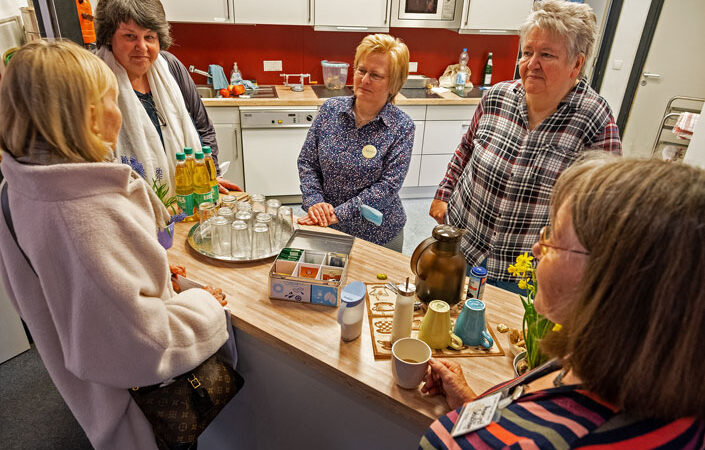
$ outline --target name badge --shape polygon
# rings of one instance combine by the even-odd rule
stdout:
[[[462,409],[460,413],[457,421],[451,432],[452,437],[457,437],[486,427],[492,422],[500,400],[502,395],[502,392],[498,392],[466,404]]]
[[[362,154],[366,159],[370,159],[375,157],[377,153],[377,150],[373,145],[369,144],[362,148]]]

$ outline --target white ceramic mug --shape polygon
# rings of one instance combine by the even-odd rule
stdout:
[[[428,368],[428,362],[431,357],[432,352],[430,347],[424,342],[418,339],[412,338],[403,338],[396,341],[392,347],[392,369],[395,382],[401,387],[405,389],[416,389],[423,379],[427,372]]]

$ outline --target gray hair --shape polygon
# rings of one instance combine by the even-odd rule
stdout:
[[[166,18],[162,3],[158,0],[100,0],[95,10],[95,23],[97,43],[98,48],[105,46],[112,50],[111,43],[113,36],[121,23],[126,23],[133,21],[140,26],[156,32],[158,37],[161,50],[167,50],[171,45],[173,41],[169,31],[170,26]]]
[[[563,0],[544,0],[534,3],[534,10],[527,18],[520,28],[520,38],[523,43],[529,32],[536,28],[554,33],[565,40],[566,49],[572,58],[576,58],[580,53],[584,54],[586,62],[591,58],[596,38],[597,28],[596,17],[591,7],[587,5]],[[585,74],[586,65],[584,63],[578,76],[582,78]]]

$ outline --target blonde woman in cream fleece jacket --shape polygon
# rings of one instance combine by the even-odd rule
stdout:
[[[8,184],[9,203],[17,239],[36,271],[35,276],[8,231],[4,218],[0,216],[0,272],[11,300],[30,329],[40,355],[54,383],[96,449],[157,449],[150,424],[128,393],[128,387],[152,385],[192,369],[218,350],[228,337],[224,312],[218,301],[205,290],[193,289],[177,294],[172,290],[166,252],[156,240],[157,226],[165,224],[169,214],[147,184],[126,165],[105,162],[114,147],[121,122],[115,76],[99,58],[71,43],[38,41],[24,46],[14,57],[0,85],[0,147],[3,151],[2,170]]]

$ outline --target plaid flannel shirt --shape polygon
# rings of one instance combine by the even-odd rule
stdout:
[[[457,148],[448,166],[447,172],[436,193],[435,198],[449,203],[447,218],[448,223],[466,230],[461,242],[461,249],[470,265],[477,265],[487,258],[488,278],[507,281],[512,279],[507,270],[519,254],[529,251],[538,238],[540,229],[549,222],[549,198],[556,179],[583,151],[597,149],[621,154],[621,143],[618,130],[608,104],[582,79],[560,103],[556,111],[542,122],[536,129],[530,131],[525,92],[520,80],[499,83],[488,91],[477,108],[468,131]]]

